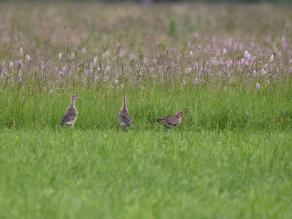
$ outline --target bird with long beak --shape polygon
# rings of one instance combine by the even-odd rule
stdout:
[[[68,126],[72,128],[73,128],[78,116],[78,112],[76,106],[76,102],[78,98],[78,96],[74,95],[72,95],[71,99],[71,103],[68,108],[66,112],[62,118],[61,122],[61,126]]]
[[[120,124],[120,125],[123,129],[127,129],[132,123],[132,119],[129,115],[126,103],[126,98],[127,97],[123,96],[123,105],[120,112],[119,112],[118,116]]]
[[[157,123],[158,122],[162,124],[167,128],[174,128],[179,126],[185,117],[184,118],[184,113],[182,112],[177,112],[176,115],[171,115],[167,116],[157,119]]]

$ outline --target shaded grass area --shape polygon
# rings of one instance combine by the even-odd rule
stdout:
[[[292,194],[292,165],[291,161],[292,149],[292,137],[290,131],[256,131],[202,131],[195,132],[182,129],[170,131],[150,131],[132,130],[127,133],[113,130],[55,130],[50,129],[34,130],[7,130],[2,130],[0,136],[0,218],[219,218],[291,218],[292,214],[290,206]]]
[[[155,122],[155,118],[168,114],[172,114],[178,111],[184,111],[186,114],[186,120],[180,129],[187,130],[201,130],[250,129],[291,130],[292,124],[292,92],[291,83],[288,79],[287,82],[271,84],[268,86],[262,86],[261,90],[257,90],[251,86],[245,86],[238,84],[226,87],[222,86],[215,87],[205,86],[198,86],[196,87],[189,85],[184,86],[164,83],[160,84],[145,83],[135,86],[125,86],[119,89],[105,84],[90,88],[70,88],[49,93],[26,87],[20,90],[11,88],[0,91],[0,128],[42,128],[47,127],[58,129],[60,120],[70,101],[71,94],[78,94],[82,100],[78,102],[77,106],[80,114],[76,124],[76,129],[118,129],[117,115],[121,107],[123,94],[128,97],[128,105],[129,111],[133,118],[134,122],[132,129],[139,130],[157,129],[159,126]]]

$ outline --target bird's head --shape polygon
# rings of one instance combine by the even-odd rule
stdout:
[[[76,101],[78,98],[78,96],[76,95],[72,95],[72,101]]]
[[[184,112],[178,112],[177,111],[176,116],[180,118],[185,119],[185,117]]]

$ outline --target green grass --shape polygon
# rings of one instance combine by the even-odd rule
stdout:
[[[292,126],[292,93],[291,82],[287,82],[279,83],[265,87],[258,91],[253,86],[247,87],[237,84],[226,87],[222,86],[216,87],[200,86],[196,87],[192,86],[185,86],[170,84],[159,84],[145,83],[138,86],[131,86],[121,89],[116,89],[107,85],[101,85],[96,88],[85,89],[79,88],[56,91],[51,94],[37,90],[28,88],[18,91],[11,89],[0,90],[1,94],[0,103],[0,126],[3,128],[50,128],[59,129],[59,122],[69,103],[72,93],[77,93],[81,99],[77,104],[80,114],[75,128],[84,130],[91,129],[118,129],[117,115],[121,107],[122,101],[122,97],[125,93],[128,98],[128,105],[129,111],[134,120],[132,129],[140,131],[158,129],[154,119],[167,114],[172,114],[178,111],[184,111],[186,114],[186,120],[181,129],[187,130],[191,129],[196,130],[252,129],[259,130],[265,129],[270,130],[291,130]]]
[[[143,89],[138,87],[117,90],[106,86],[95,89],[70,89],[49,95],[44,92],[34,92],[26,88],[18,92],[12,89],[1,90],[0,121],[1,121],[0,142],[0,218],[238,218],[291,218],[292,186],[292,171],[291,98],[292,88],[288,83],[271,85],[258,91],[253,87],[236,86],[227,88],[156,85],[145,84]],[[82,99],[78,104],[80,115],[74,129],[61,129],[58,123],[68,103],[70,94],[77,91]],[[166,130],[154,121],[157,116],[172,113],[178,110],[186,110],[187,120],[177,130]],[[130,112],[135,123],[127,133],[118,128],[117,113],[121,106],[121,97],[124,93],[128,95]]]
[[[290,131],[278,132],[197,131],[197,132],[184,130],[168,131],[132,131],[128,132],[103,130],[60,130],[44,129],[42,130],[2,130],[0,136],[0,218],[248,218],[291,218],[292,184],[292,164],[291,160],[292,150],[292,137]]]

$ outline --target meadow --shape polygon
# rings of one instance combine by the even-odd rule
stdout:
[[[60,3],[56,5],[47,3],[0,3],[0,218],[247,218],[292,218],[292,134],[292,53],[291,42],[292,14],[291,6],[263,4],[159,4],[148,7],[132,4]],[[73,129],[60,127],[60,120],[68,105],[72,94],[76,94],[81,98],[77,103],[79,116]],[[166,115],[173,114],[178,111],[185,112],[186,118],[179,128],[168,130],[156,122],[156,118]],[[129,112],[133,119],[133,124],[126,133],[119,126],[117,114],[121,108],[123,94],[127,96]]]

